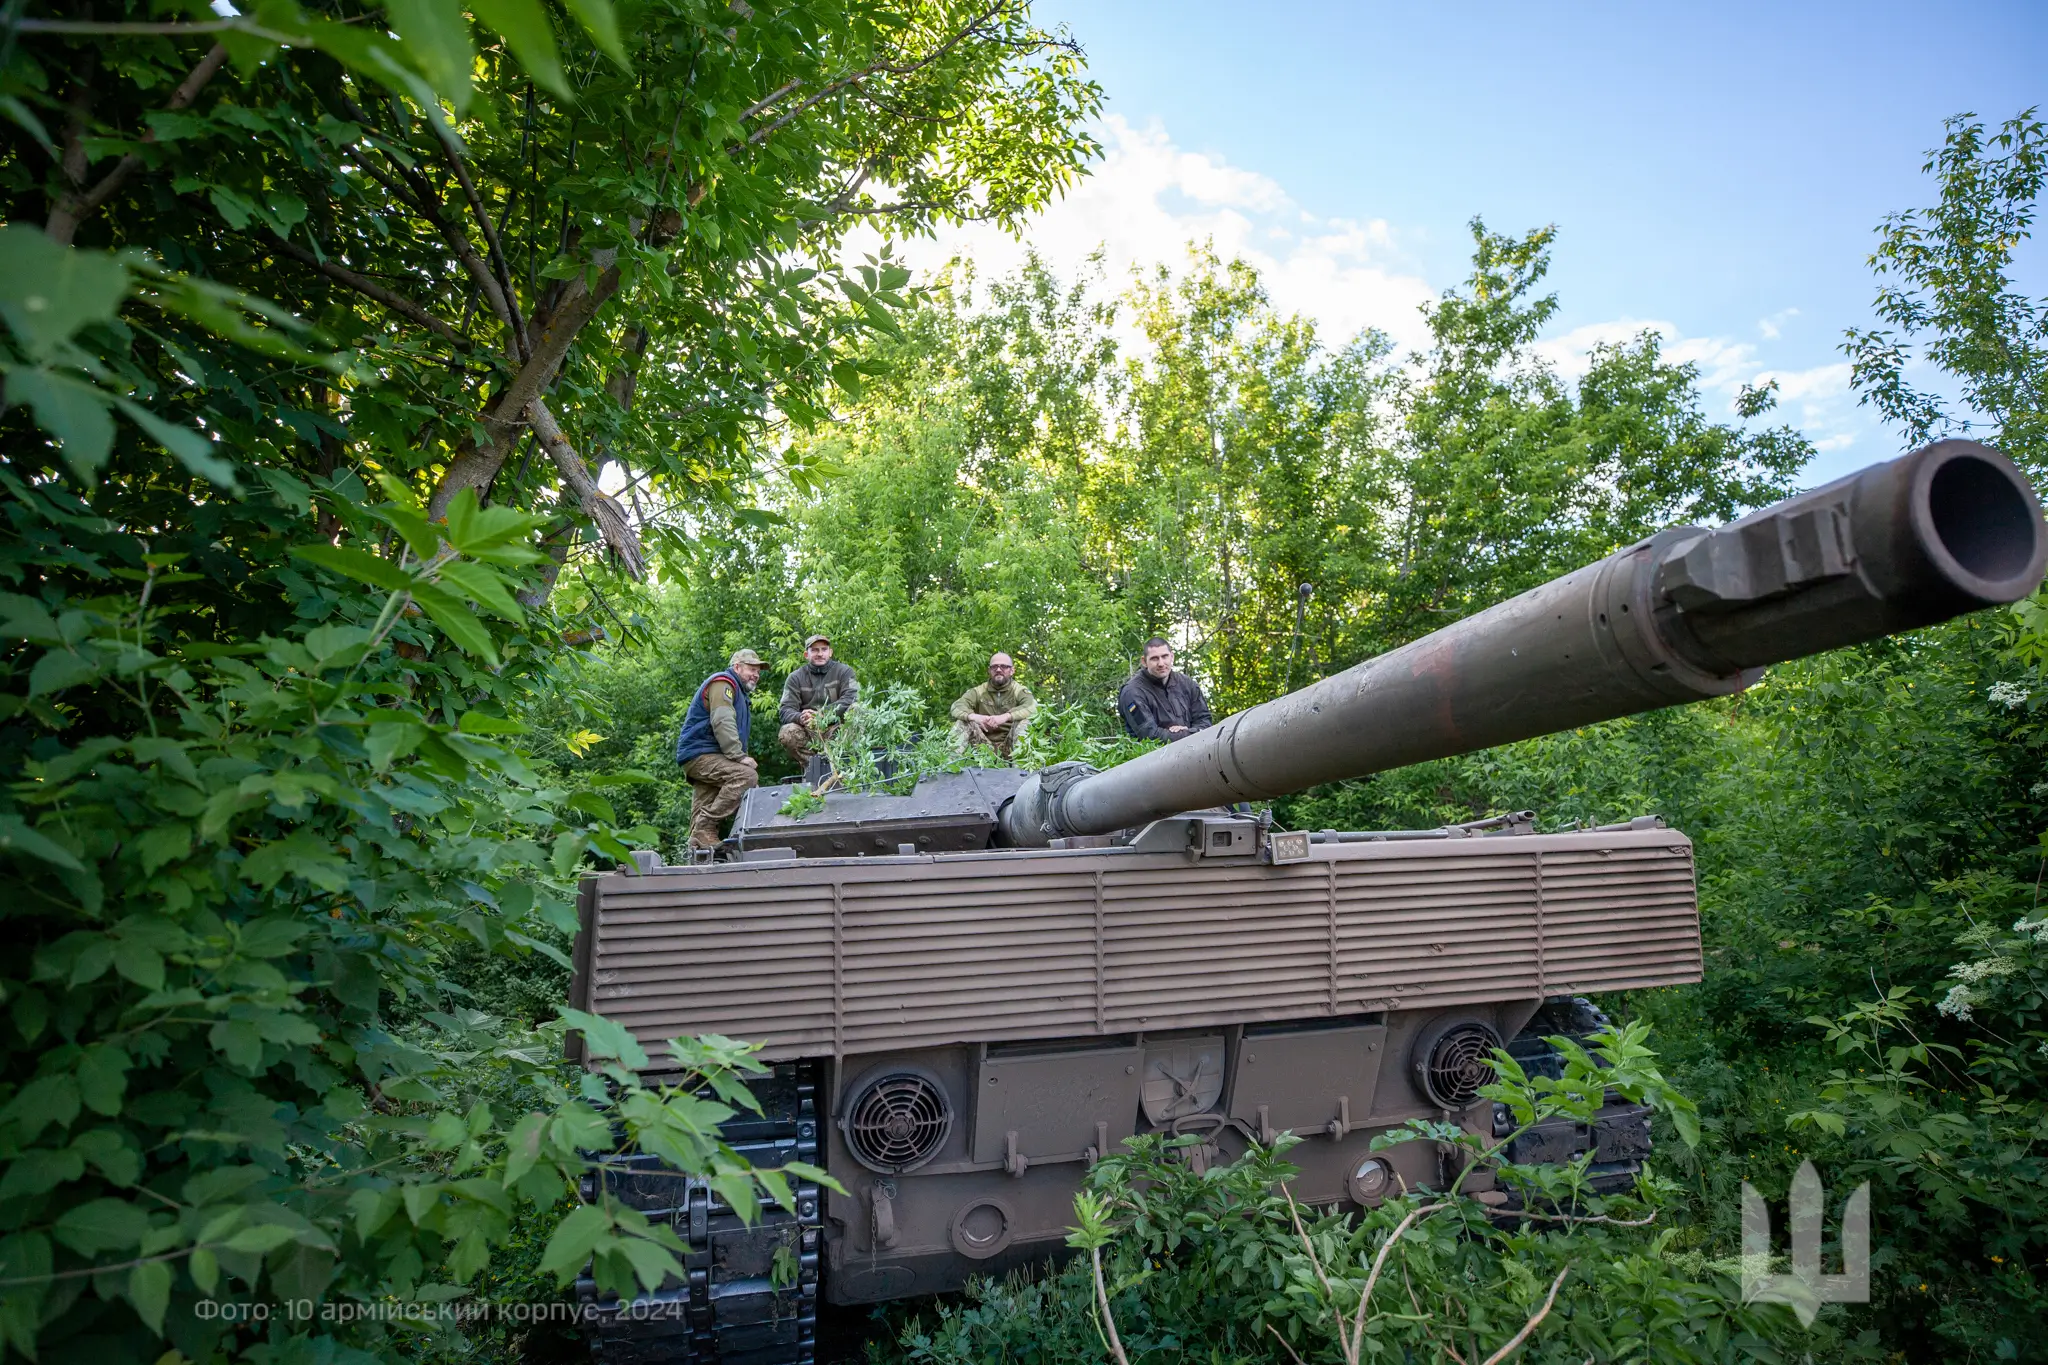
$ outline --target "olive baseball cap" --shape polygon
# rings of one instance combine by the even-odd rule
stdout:
[[[830,637],[822,633],[817,633],[809,636],[805,639],[803,647],[807,650],[813,645],[820,642],[831,643]]]
[[[761,666],[763,662],[759,655],[750,648],[742,648],[734,653],[729,660],[729,667],[744,665],[750,665]]]

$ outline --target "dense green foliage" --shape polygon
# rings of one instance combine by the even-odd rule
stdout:
[[[1591,1195],[1582,1170],[1497,1163],[1501,1187],[1570,1212],[1496,1225],[1484,1203],[1459,1189],[1401,1196],[1359,1217],[1297,1206],[1286,1186],[1294,1171],[1281,1159],[1294,1138],[1202,1176],[1172,1156],[1177,1141],[1147,1135],[1091,1170],[1078,1204],[1074,1245],[1090,1254],[1044,1280],[987,1285],[906,1330],[902,1340],[911,1361],[1093,1361],[1103,1357],[1104,1319],[1090,1309],[1098,1281],[1119,1348],[1134,1362],[1208,1350],[1225,1360],[1293,1358],[1391,1361],[1484,1360],[1507,1348],[1534,1321],[1522,1359],[1534,1361],[1633,1360],[1701,1362],[1784,1359],[1775,1343],[1808,1345],[1782,1310],[1743,1306],[1730,1269],[1683,1250],[1679,1232],[1655,1226],[1674,1190],[1654,1178],[1624,1197]],[[1590,1121],[1610,1091],[1650,1103],[1683,1126],[1691,1123],[1690,1108],[1667,1089],[1638,1026],[1603,1033],[1595,1056],[1567,1040],[1561,1078],[1527,1077],[1510,1063],[1487,1095],[1510,1106],[1522,1128],[1553,1117]],[[1415,1140],[1444,1140],[1464,1156],[1467,1170],[1501,1140],[1480,1141],[1448,1124],[1419,1124],[1375,1140],[1377,1148]]]
[[[605,795],[630,777],[557,783],[520,751],[521,713],[553,691],[607,584],[640,571],[640,530],[595,477],[617,463],[646,499],[713,502],[776,424],[815,419],[833,392],[857,388],[853,340],[891,329],[907,272],[881,261],[842,271],[835,244],[853,222],[1014,221],[1066,182],[1092,149],[1074,126],[1095,102],[1070,43],[1032,28],[1020,6],[924,4],[888,14],[850,5],[410,0],[380,8],[262,1],[227,19],[203,6],[100,5],[88,18],[0,18],[2,372],[5,376],[0,695],[0,844],[10,875],[0,1134],[0,1351],[36,1359],[416,1359],[468,1349],[449,1304],[522,1273],[526,1294],[552,1295],[585,1267],[616,1291],[676,1273],[677,1236],[611,1201],[572,1203],[593,1155],[630,1141],[713,1178],[737,1206],[788,1198],[791,1169],[751,1171],[715,1138],[752,1063],[726,1039],[669,1043],[667,1089],[639,1082],[647,1057],[618,1027],[515,988],[535,963],[562,963],[574,878],[656,837],[620,818]],[[573,1029],[591,1069],[563,1060]]]

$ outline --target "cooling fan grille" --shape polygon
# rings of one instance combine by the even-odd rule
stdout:
[[[1474,1021],[1457,1024],[1447,1029],[1431,1044],[1418,1068],[1423,1089],[1433,1103],[1447,1110],[1463,1109],[1479,1098],[1480,1089],[1496,1079],[1490,1054],[1501,1045],[1498,1036],[1490,1026]]]
[[[942,1087],[929,1075],[912,1071],[894,1071],[865,1080],[847,1108],[843,1127],[850,1150],[865,1167],[886,1174],[900,1174],[927,1163],[943,1146],[952,1128],[953,1112]]]

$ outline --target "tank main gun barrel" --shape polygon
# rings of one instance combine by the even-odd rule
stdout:
[[[1028,779],[999,815],[999,839],[1013,846],[1042,846],[1057,837],[1109,833],[1189,810],[1266,798],[1662,707],[1735,693],[1759,679],[1765,666],[1926,626],[2032,593],[2048,564],[2048,531],[2031,484],[2004,455],[1974,441],[1945,440],[1770,506],[1720,528],[1675,527],[1422,638],[1105,772],[1063,763]]]

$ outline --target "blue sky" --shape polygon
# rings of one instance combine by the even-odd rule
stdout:
[[[1837,347],[1844,327],[1868,322],[1873,281],[1864,262],[1883,214],[1932,199],[1920,167],[1948,115],[1969,110],[1994,123],[2048,98],[2048,4],[1846,5],[1368,5],[1038,0],[1036,16],[1072,28],[1109,98],[1102,135],[1112,154],[1090,183],[1033,228],[1033,243],[1070,269],[1095,242],[1106,242],[1112,270],[1178,256],[1186,237],[1209,235],[1266,268],[1281,306],[1313,313],[1334,333],[1370,322],[1413,341],[1416,303],[1463,278],[1473,215],[1504,231],[1555,222],[1561,231],[1550,279],[1563,307],[1550,332],[1551,353],[1568,372],[1589,343],[1659,325],[1675,353],[1701,363],[1711,411],[1723,417],[1738,383],[1776,374],[1788,398],[1781,412],[1823,445],[1816,479],[1898,453],[1894,442],[1854,400]],[[1000,265],[1007,249],[970,233],[971,250]],[[2035,249],[2022,283],[2041,293],[2043,252]]]

